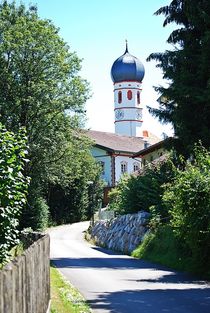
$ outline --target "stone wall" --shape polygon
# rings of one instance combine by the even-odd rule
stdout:
[[[147,225],[149,216],[149,213],[145,212],[139,212],[135,214],[130,214],[119,216],[113,219],[104,221],[100,221],[96,222],[91,232],[91,237],[99,246],[106,247],[113,250],[128,253],[132,252],[135,248],[139,245],[148,229]]]

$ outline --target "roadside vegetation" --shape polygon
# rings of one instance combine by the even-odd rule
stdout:
[[[60,272],[52,265],[50,270],[51,272],[51,308],[50,312],[53,313],[91,313],[90,307],[89,306],[81,295],[76,288],[73,287],[70,283],[66,281]]]
[[[137,175],[124,177],[117,186],[110,194],[110,208],[114,210],[119,214],[133,213],[143,209],[151,213],[150,225],[150,231],[140,246],[133,252],[134,256],[167,265],[174,268],[198,274],[210,279],[210,151],[210,105],[210,62],[209,58],[210,50],[210,35],[209,31],[210,9],[210,2],[206,0],[197,1],[193,0],[174,0],[167,5],[159,9],[155,14],[165,16],[163,26],[177,23],[177,28],[170,35],[167,42],[172,45],[172,49],[159,53],[153,53],[149,56],[148,61],[157,61],[157,67],[161,69],[167,84],[154,88],[160,95],[160,108],[149,108],[150,112],[163,123],[171,123],[174,129],[174,138],[167,147],[171,154],[163,160],[149,165]]]
[[[141,199],[144,199],[143,210],[150,213],[149,229],[150,229],[143,242],[132,254],[133,256],[150,260],[156,262],[178,269],[194,273],[205,277],[210,278],[210,204],[210,153],[203,146],[197,145],[194,150],[194,159],[185,161],[181,158],[178,163],[169,158],[165,160],[166,164],[158,162],[145,168],[142,174],[124,178],[111,193],[111,202],[110,207],[114,209],[119,215],[124,207],[123,214],[139,212],[142,206],[136,205],[136,198],[132,203],[132,196],[136,191],[140,194],[138,197],[141,205]],[[165,170],[170,163],[170,176]],[[128,203],[128,212],[124,203]],[[159,173],[162,173],[161,180],[159,178]]]
[[[81,61],[78,57],[60,36],[59,31],[50,20],[39,18],[37,6],[31,4],[28,9],[23,3],[19,5],[14,1],[0,1],[0,31],[1,35],[0,50],[0,179],[0,262],[5,262],[9,260],[10,251],[18,242],[19,233],[22,229],[29,228],[36,230],[42,230],[50,226],[90,219],[93,211],[98,205],[100,201],[102,186],[100,179],[100,167],[91,155],[90,150],[92,142],[84,136],[85,112],[85,102],[90,96],[88,82],[80,77]]]

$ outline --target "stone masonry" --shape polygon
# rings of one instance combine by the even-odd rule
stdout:
[[[109,220],[100,221],[96,222],[92,229],[91,233],[91,237],[95,242],[98,246],[106,247],[113,250],[122,252],[126,253],[130,253],[139,245],[148,229],[147,225],[148,223],[149,213],[141,211],[135,214],[128,214],[116,217],[116,218]]]

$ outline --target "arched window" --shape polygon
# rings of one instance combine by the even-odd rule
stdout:
[[[128,90],[127,95],[128,100],[131,100],[132,98],[132,91],[130,90]]]
[[[140,168],[140,166],[138,162],[134,162],[133,165],[133,170],[134,172],[139,170]]]
[[[102,174],[103,176],[105,173],[105,162],[101,161],[99,161],[99,165],[101,166]]]
[[[121,172],[122,174],[127,172],[127,162],[123,161],[121,163]]]
[[[118,103],[121,103],[122,101],[122,92],[120,90],[118,93]]]
[[[140,104],[140,93],[141,92],[137,91],[137,104]]]

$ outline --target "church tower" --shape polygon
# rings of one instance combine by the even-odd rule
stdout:
[[[140,98],[142,80],[144,76],[145,72],[143,64],[134,56],[128,52],[128,46],[126,41],[126,48],[125,53],[116,60],[113,64],[111,70],[111,75],[114,85],[114,100],[115,122],[115,133],[118,134],[130,136],[141,136],[141,131],[140,129],[143,121],[142,118],[142,113],[141,96]]]

